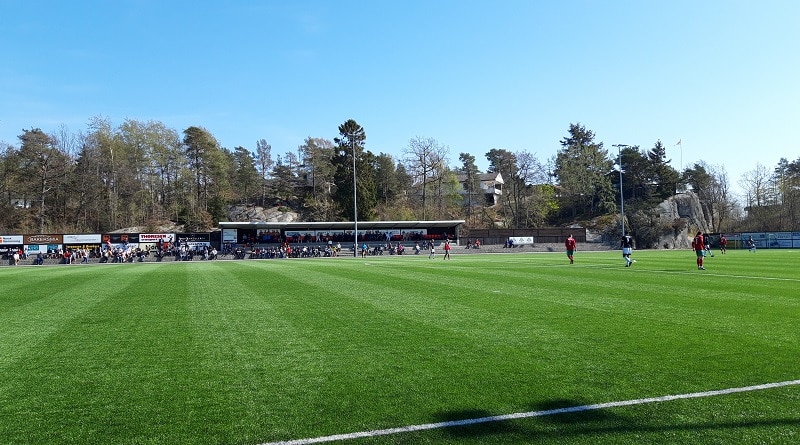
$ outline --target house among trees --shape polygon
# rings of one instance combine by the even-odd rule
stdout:
[[[31,202],[28,200],[24,198],[11,198],[10,203],[13,207],[22,209],[22,208],[26,209],[31,207]]]
[[[474,180],[470,180],[468,175],[458,175],[457,178],[462,187],[459,193],[464,196],[464,202],[469,203],[474,206],[479,205],[493,206],[499,204],[504,182],[502,175],[499,173],[492,173],[478,174],[473,176]]]

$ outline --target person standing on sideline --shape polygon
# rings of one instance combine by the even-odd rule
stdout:
[[[435,256],[435,246],[433,241],[431,240],[429,243],[429,247],[430,251],[429,255],[429,259],[433,259]]]
[[[696,262],[699,270],[705,270],[703,265],[703,261],[705,256],[705,251],[704,236],[702,232],[698,231],[692,242],[692,246],[696,253]]]
[[[629,232],[625,232],[627,233],[622,237],[621,242],[622,255],[626,262],[626,267],[630,267],[635,260],[631,260],[631,256],[633,249],[634,244],[633,239]]]
[[[721,234],[719,240],[719,245],[721,253],[722,254],[726,254],[727,240],[724,234]]]
[[[570,265],[574,263],[574,258],[573,256],[576,249],[576,241],[571,233],[568,238],[565,239],[566,254],[570,261]]]
[[[444,247],[444,260],[451,259],[450,254],[451,246],[448,238],[445,242]]]

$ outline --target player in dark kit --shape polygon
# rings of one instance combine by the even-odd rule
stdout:
[[[628,232],[621,238],[621,243],[622,255],[626,262],[626,267],[631,267],[629,266],[636,261],[631,259],[632,252],[634,243],[632,238]]]
[[[747,247],[750,252],[753,253],[756,251],[756,244],[751,235],[748,240],[746,242]]]
[[[710,234],[707,233],[703,234],[704,241],[706,254],[709,256],[714,257],[713,251],[711,249],[711,239]]]

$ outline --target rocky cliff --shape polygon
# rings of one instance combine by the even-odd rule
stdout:
[[[293,222],[298,221],[299,214],[294,212],[288,211],[287,207],[278,207],[266,208],[255,206],[236,205],[231,207],[229,211],[229,221],[234,222]]]
[[[658,208],[660,220],[664,222],[665,227],[672,227],[672,232],[667,231],[660,238],[659,247],[679,249],[690,248],[692,239],[697,230],[708,232],[710,225],[705,216],[698,197],[695,193],[689,191],[673,196],[661,203]]]

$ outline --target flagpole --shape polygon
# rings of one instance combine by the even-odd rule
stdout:
[[[678,142],[674,145],[680,146],[680,167],[679,174],[683,174],[682,169],[683,171],[683,166],[682,145],[682,138],[680,138]],[[675,191],[677,194],[678,189],[677,185],[676,184]],[[683,185],[681,184],[680,190],[683,191]]]

